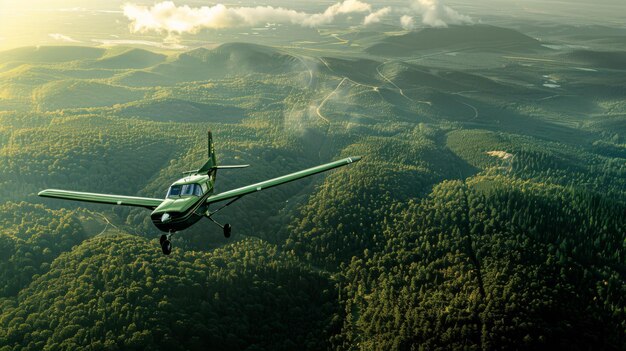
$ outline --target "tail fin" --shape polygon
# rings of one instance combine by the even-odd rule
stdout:
[[[212,170],[217,168],[217,164],[212,134],[210,130],[208,132],[208,161],[197,171],[200,173],[207,173],[211,171]]]
[[[200,169],[192,171],[183,172],[183,174],[198,174],[196,173],[204,174],[208,174],[212,172],[217,172],[215,171],[218,169],[227,169],[244,168],[250,165],[232,165],[218,166],[217,164],[214,146],[212,138],[212,134],[211,131],[208,131],[208,160]],[[213,175],[215,178],[215,173]]]
[[[209,129],[208,134],[208,157],[209,159],[212,163],[212,167],[216,167],[217,165],[216,157],[215,152],[214,145],[212,137],[212,133]]]

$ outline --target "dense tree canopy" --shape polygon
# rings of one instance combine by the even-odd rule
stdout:
[[[570,95],[545,97],[546,88],[517,84],[540,74],[538,66],[497,62],[497,68],[464,70],[399,61],[298,56],[273,48],[234,43],[215,51],[206,48],[167,56],[140,50],[65,48],[20,49],[0,57],[0,350],[326,350],[490,350],[513,349],[623,350],[626,343],[626,136],[623,90],[602,86],[603,96],[582,88],[598,83],[578,72]],[[187,170],[196,169],[206,161],[206,129],[213,130],[219,164],[252,164],[248,169],[219,171],[215,191],[220,192],[354,154],[363,156],[361,163],[247,196],[215,216],[221,223],[232,222],[234,236],[226,240],[218,227],[206,220],[174,236],[174,253],[163,257],[158,246],[158,233],[145,209],[74,203],[36,197],[44,187],[163,198],[167,187]],[[621,75],[595,72],[621,87]],[[579,110],[588,103],[594,115],[582,116]],[[569,104],[549,105],[561,97]]]
[[[38,278],[18,296],[19,304],[4,311],[0,336],[4,350],[18,349],[33,350],[71,350],[82,348],[97,350],[127,349],[199,350],[208,348],[222,350],[290,350],[296,347],[309,350],[325,349],[326,341],[318,336],[328,334],[337,299],[334,286],[327,275],[305,268],[292,257],[279,253],[276,247],[255,239],[249,239],[209,253],[175,251],[175,257],[166,257],[154,249],[154,243],[127,234],[109,234],[91,239],[55,260],[47,273]]]

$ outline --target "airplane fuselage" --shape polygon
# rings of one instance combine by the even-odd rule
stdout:
[[[169,255],[172,251],[171,237],[174,232],[181,231],[190,227],[205,217],[221,228],[226,238],[231,236],[232,227],[229,223],[221,224],[211,217],[218,212],[236,201],[245,195],[257,192],[333,169],[347,165],[360,160],[360,156],[349,157],[248,185],[216,194],[214,194],[214,187],[217,171],[221,169],[230,169],[245,168],[249,165],[218,165],[213,144],[212,135],[209,130],[208,135],[208,160],[199,169],[183,172],[184,177],[176,181],[170,186],[165,199],[133,196],[95,193],[55,189],[46,189],[39,192],[39,196],[77,201],[140,207],[152,210],[151,217],[152,222],[159,230],[167,233],[160,236],[160,243],[164,254]],[[209,211],[209,204],[226,202],[213,211]]]
[[[192,175],[179,179],[170,186],[166,199],[151,213],[151,218],[154,225],[161,231],[170,233],[183,230],[191,226],[207,215],[208,207],[206,199],[213,194],[214,174],[207,175]]]

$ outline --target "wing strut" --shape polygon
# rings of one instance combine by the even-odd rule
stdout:
[[[239,195],[241,196],[236,197],[224,205],[213,211],[208,211],[207,217],[213,221],[213,220],[211,217],[218,212],[226,207],[230,206],[231,204],[240,199],[244,195]]]
[[[224,235],[226,238],[230,237],[232,228],[230,224],[227,223],[223,225],[218,222],[212,218],[212,216],[221,210],[230,205],[241,198],[244,195],[242,195],[232,199],[232,200],[228,202],[214,211],[208,212],[208,214],[206,215],[208,219],[218,226],[223,229]]]

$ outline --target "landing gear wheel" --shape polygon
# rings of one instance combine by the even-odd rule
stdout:
[[[167,241],[167,235],[163,234],[162,236],[161,234],[160,240],[160,244],[163,245],[163,243],[166,239]]]
[[[223,228],[224,236],[225,238],[229,238],[231,235],[232,228],[230,224],[226,223]]]
[[[163,254],[168,255],[171,253],[172,249],[172,245],[170,241],[166,239],[164,240],[163,240],[161,245],[162,247]]]

